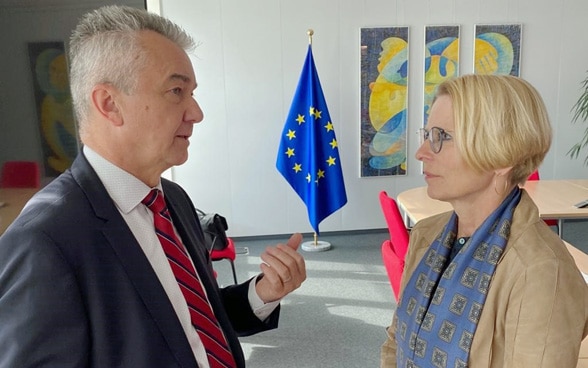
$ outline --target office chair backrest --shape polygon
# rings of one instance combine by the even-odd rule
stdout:
[[[207,213],[197,208],[196,209],[205,238],[206,246],[209,251],[214,250],[224,250],[228,245],[228,241],[226,233],[228,226],[226,218],[216,213]]]
[[[402,260],[404,260],[408,247],[409,239],[409,234],[405,225],[398,207],[396,201],[392,198],[388,196],[386,191],[381,191],[379,195],[380,204],[389,230],[392,245],[397,256]]]
[[[400,288],[402,276],[404,269],[404,260],[400,259],[393,249],[393,246],[390,240],[385,240],[381,246],[381,252],[382,258],[396,302],[399,300],[400,292]]]
[[[536,170],[532,173],[531,173],[527,180],[530,181],[536,181],[540,180],[540,176],[538,170]],[[559,227],[558,221],[554,219],[544,219],[544,222],[549,226]]]
[[[1,176],[0,186],[4,188],[40,188],[40,172],[39,163],[32,161],[8,161],[3,164]]]
[[[530,174],[530,175],[527,180],[530,181],[540,180],[540,178],[538,170],[537,170]]]

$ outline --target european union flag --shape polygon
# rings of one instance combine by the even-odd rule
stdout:
[[[319,223],[331,214],[346,204],[347,200],[335,132],[329,114],[313,59],[311,45],[309,45],[306,58],[294,98],[282,133],[276,166],[280,172],[306,204],[310,223],[316,233],[319,234]]]

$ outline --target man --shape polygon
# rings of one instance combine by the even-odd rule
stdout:
[[[304,260],[296,251],[301,241],[301,234],[294,234],[287,243],[268,248],[262,255],[261,274],[246,283],[218,289],[195,210],[186,193],[178,185],[159,177],[166,169],[185,162],[193,125],[203,119],[202,111],[192,96],[197,84],[187,52],[195,45],[189,35],[166,19],[139,9],[110,6],[101,8],[84,16],[73,33],[70,44],[71,90],[84,148],[71,168],[38,193],[0,239],[0,367],[157,367],[245,367],[244,358],[237,336],[251,334],[277,327],[280,299],[301,285],[306,277]],[[169,245],[184,260],[169,254]],[[151,205],[156,202],[164,206],[156,211]]]

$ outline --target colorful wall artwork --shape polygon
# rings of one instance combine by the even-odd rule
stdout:
[[[361,130],[360,135],[361,150],[360,177],[366,177],[400,175],[406,175],[406,161],[407,152],[406,141],[407,119],[408,89],[408,59],[409,27],[386,27],[384,28],[364,28],[360,29],[361,55]]]
[[[475,25],[475,32],[474,59],[474,74],[496,74],[520,76],[520,62],[521,46],[522,24],[496,24],[494,25]]]
[[[73,114],[71,94],[69,88],[68,68],[65,55],[63,42],[37,42],[28,44],[30,62],[34,83],[34,88],[44,160],[45,177],[54,177],[70,167],[78,151],[77,131]]]
[[[460,27],[456,25],[449,26],[425,26],[425,45],[424,76],[424,109],[423,126],[426,125],[433,98],[438,85],[447,79],[458,76],[459,72],[459,49]]]

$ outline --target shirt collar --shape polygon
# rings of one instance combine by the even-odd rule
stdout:
[[[134,176],[126,171],[120,168],[104,158],[87,146],[83,146],[83,153],[103,184],[109,195],[115,203],[117,207],[122,213],[127,214],[137,206],[153,188],[151,188]],[[158,184],[155,188],[162,190],[161,181]]]

